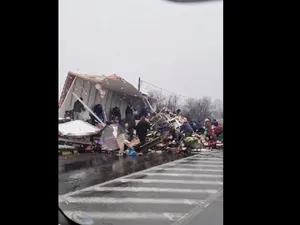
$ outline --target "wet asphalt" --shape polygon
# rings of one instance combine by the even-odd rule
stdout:
[[[168,154],[164,155],[154,154],[142,156],[125,158],[107,154],[90,154],[59,157],[59,192],[61,196],[59,205],[70,218],[75,211],[83,211],[94,220],[94,224],[120,225],[153,224],[171,225],[192,224],[210,224],[214,225],[223,224],[223,155],[222,151],[200,153],[186,158],[181,157],[176,154]]]
[[[101,154],[94,154],[87,154],[64,156],[59,156],[59,195],[63,194],[97,184],[110,180],[155,166],[172,161],[182,158],[176,154],[168,154],[164,155],[156,154],[151,154],[140,157],[125,157],[105,153]]]

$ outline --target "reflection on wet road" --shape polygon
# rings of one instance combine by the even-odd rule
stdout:
[[[60,161],[60,192],[64,193],[59,199],[59,204],[66,215],[71,216],[77,211],[83,211],[94,220],[94,224],[127,225],[152,225],[158,223],[162,225],[178,225],[183,223],[195,212],[203,210],[218,198],[222,198],[223,176],[223,152],[215,151],[217,152],[203,153],[173,161],[179,157],[172,155],[155,155],[143,157],[120,159],[105,155],[99,155],[84,159],[74,159],[73,163],[68,163],[62,158]]]
[[[177,155],[165,155],[153,154],[141,157],[129,157],[125,158],[106,154],[88,154],[84,155],[75,155],[66,157],[61,155],[59,158],[59,194],[63,194],[72,191],[90,186],[97,184],[122,176],[138,171],[146,169],[168,162],[181,158]]]

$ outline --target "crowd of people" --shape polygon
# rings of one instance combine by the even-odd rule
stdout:
[[[151,126],[150,120],[151,114],[148,108],[144,107],[139,113],[130,105],[128,105],[125,111],[125,118],[122,119],[121,113],[119,108],[115,107],[110,110],[109,117],[105,124],[108,125],[113,123],[118,125],[117,140],[121,153],[126,153],[126,148],[129,149],[130,154],[137,154],[139,151],[141,146],[145,144],[147,135],[150,130]],[[168,132],[172,137],[178,147],[184,138],[192,136],[197,136],[201,141],[210,143],[210,146],[214,146],[218,142],[223,142],[223,126],[219,125],[216,119],[211,120],[210,118],[205,119],[204,123],[202,124],[197,121],[189,121],[185,118],[179,129],[171,128],[169,126]],[[80,115],[85,109],[81,102],[78,100],[74,103],[73,112],[73,119],[76,120],[80,119]],[[101,120],[104,121],[105,116],[101,104],[94,105],[93,113]],[[96,125],[98,122],[94,115],[90,114],[91,120],[90,119],[91,124]],[[129,143],[135,138],[138,139],[138,145],[133,145]],[[172,114],[179,115],[182,111],[179,109]],[[124,142],[126,136],[127,141]]]
[[[128,105],[125,111],[125,120],[130,122],[131,124],[133,120],[139,120],[141,117],[146,116],[150,116],[150,111],[148,107],[142,107],[142,109],[138,112],[130,105]],[[73,109],[71,111],[67,111],[65,116],[69,117],[74,120],[81,120],[82,118],[82,113],[86,111],[84,105],[80,102],[84,100],[81,96],[80,100],[76,100],[73,105]],[[120,108],[116,106],[110,110],[107,120],[108,121],[115,121],[116,119],[120,120],[122,118]],[[105,118],[103,109],[101,104],[96,104],[93,109],[93,113],[102,121],[105,121]],[[89,115],[91,120],[91,124],[95,125],[99,122],[97,118],[92,114],[90,113]]]
[[[206,147],[212,148],[216,148],[218,144],[223,143],[223,126],[219,125],[216,119],[212,120],[208,118],[204,121],[204,125],[199,127],[198,129],[194,129],[190,123],[186,118],[183,123],[178,130],[174,127],[170,127],[166,130],[168,135],[165,137],[172,137],[171,139],[177,148],[182,145],[184,139],[192,136],[197,138],[203,143],[207,143]],[[124,143],[128,147],[127,154],[141,154],[141,148],[146,142],[146,138],[150,130],[151,126],[150,120],[147,116],[143,116],[136,126],[135,123],[130,123],[132,124],[127,123],[128,137],[128,142]],[[135,138],[138,138],[139,141],[137,145],[131,144],[130,145],[130,141]],[[126,153],[126,149],[123,149],[119,152]],[[135,129],[136,136],[133,135]],[[164,132],[161,132],[162,137]],[[119,129],[123,129],[120,126]]]

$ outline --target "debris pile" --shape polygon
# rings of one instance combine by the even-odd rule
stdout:
[[[156,153],[160,154],[164,153],[189,154],[194,150],[201,150],[207,148],[223,148],[223,127],[218,125],[216,121],[205,120],[204,125],[200,125],[199,121],[192,121],[188,122],[187,118],[181,116],[179,108],[175,113],[166,107],[156,114],[153,108],[149,102],[147,96],[144,95],[132,85],[120,77],[114,74],[110,76],[102,76],[79,74],[69,72],[60,101],[59,111],[59,115],[66,118],[59,118],[59,149],[74,149],[84,152],[110,152],[119,151],[121,155],[125,154],[130,156]]]
[[[77,148],[75,149],[82,150],[91,149],[91,146],[95,146],[94,145],[92,141],[93,136],[95,136],[100,133],[100,129],[86,122],[79,120],[74,120],[76,121],[72,121],[59,124],[58,139],[60,147],[58,148],[63,149],[68,149],[73,148],[71,149]]]
[[[148,130],[145,141],[141,142],[135,130],[133,133],[133,137],[130,141],[130,136],[128,132],[128,124],[125,124],[125,132],[120,134],[120,127],[117,122],[115,123],[109,123],[104,127],[100,127],[94,126],[86,122],[78,120],[63,123],[59,124],[59,140],[60,148],[68,149],[73,148],[86,152],[105,152],[120,151],[118,155],[130,155],[130,156],[146,154],[155,154],[169,153],[190,154],[195,150],[200,151],[207,148],[223,148],[223,127],[219,126],[214,126],[210,137],[207,133],[210,125],[207,121],[204,134],[200,132],[186,133],[181,130],[184,123],[188,123],[186,118],[173,114],[166,108],[160,112],[153,115],[148,121],[150,129]],[[137,126],[141,120],[136,120],[136,124]]]

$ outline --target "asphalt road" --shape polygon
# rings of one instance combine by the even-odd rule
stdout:
[[[87,154],[64,156],[59,156],[59,195],[63,194],[97,184],[123,176],[142,170],[178,159],[183,158],[175,154],[169,154],[163,155],[155,154],[151,154],[140,157],[130,157],[124,158],[119,156],[102,153],[104,154]]]
[[[61,195],[59,202],[60,207],[70,218],[78,211],[83,211],[94,220],[94,224],[121,225],[152,225],[158,223],[162,225],[181,225],[185,224],[194,225],[216,225],[223,224],[223,152],[203,153],[186,158],[180,158],[176,155],[153,155],[127,159],[106,155],[94,155],[76,156],[72,159],[61,157],[59,161],[59,191]]]

